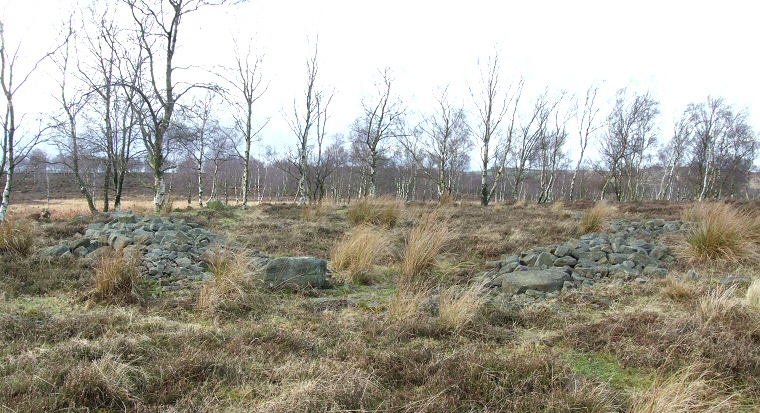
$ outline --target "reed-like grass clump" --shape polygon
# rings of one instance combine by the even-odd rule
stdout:
[[[345,234],[340,242],[334,246],[331,252],[330,269],[333,273],[333,277],[337,280],[353,284],[366,284],[372,282],[371,271],[379,259],[384,255],[388,245],[388,241],[381,228],[373,226],[365,225],[355,229],[350,233]]]
[[[95,265],[95,288],[96,296],[100,299],[106,300],[129,301],[139,298],[137,290],[139,272],[138,268],[139,260],[139,256],[134,253],[125,253],[122,251],[111,251],[100,256]]]
[[[698,203],[683,213],[683,220],[687,222],[689,226],[683,242],[679,249],[682,256],[692,261],[703,262],[713,260],[736,262],[757,261],[760,257],[760,251],[758,247],[758,241],[760,241],[760,228],[755,217],[748,213],[739,211],[731,205],[723,203]]]
[[[7,217],[5,221],[0,222],[0,254],[9,254],[23,256],[27,256],[32,253],[37,236],[34,226],[30,221],[24,220],[17,220]]]
[[[395,227],[403,211],[403,204],[397,200],[387,197],[383,197],[373,200],[365,197],[351,204],[347,212],[348,221],[350,225],[355,226],[365,224],[369,224],[391,228]]]
[[[583,214],[579,224],[579,230],[580,234],[585,234],[602,231],[605,224],[615,213],[615,208],[606,202],[602,201],[597,203]]]
[[[440,209],[423,215],[413,226],[408,236],[401,260],[399,279],[399,284],[414,284],[419,282],[427,276],[436,259],[452,236],[447,217]]]

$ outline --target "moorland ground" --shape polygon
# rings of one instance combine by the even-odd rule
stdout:
[[[88,223],[106,218],[80,215],[81,203],[56,204],[49,219],[39,219],[36,206],[16,204],[0,241],[0,406],[3,411],[267,411],[467,412],[472,411],[537,412],[655,412],[760,411],[760,300],[758,252],[760,220],[754,203],[728,205],[738,232],[708,233],[705,242],[686,230],[659,239],[677,253],[667,277],[643,282],[603,280],[588,288],[564,290],[555,297],[528,301],[495,300],[496,293],[476,282],[489,261],[533,247],[560,243],[579,235],[579,216],[589,216],[593,203],[538,205],[521,203],[483,207],[472,204],[404,204],[383,200],[373,203],[300,207],[288,204],[258,205],[245,211],[236,208],[175,210],[167,214],[195,222],[239,242],[239,247],[210,264],[215,280],[197,282],[190,288],[164,293],[131,271],[134,265],[110,266],[82,259],[41,257],[36,251],[83,232]],[[245,277],[250,270],[245,251],[256,248],[272,256],[309,255],[329,260],[333,275],[330,288],[272,292],[252,286]],[[618,204],[605,218],[701,220],[712,215],[697,213],[691,203]],[[716,252],[699,255],[688,244],[717,242]],[[718,282],[729,276],[750,278],[733,286]],[[139,214],[150,212],[140,203],[126,203]],[[720,255],[734,247],[737,254]]]

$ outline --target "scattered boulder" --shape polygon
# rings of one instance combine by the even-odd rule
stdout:
[[[327,261],[312,257],[281,257],[270,260],[253,274],[254,280],[259,282],[272,289],[289,288],[320,288],[326,285],[327,277]]]
[[[627,281],[664,278],[669,272],[664,266],[675,261],[669,248],[651,240],[665,233],[680,230],[683,223],[679,221],[666,221],[662,219],[653,219],[639,222],[625,219],[617,219],[609,223],[610,233],[600,233],[586,234],[577,239],[570,239],[562,244],[533,248],[518,255],[505,256],[500,262],[492,262],[487,266],[492,269],[482,274],[484,279],[488,278],[488,286],[501,287],[503,291],[512,294],[523,294],[527,291],[532,290],[541,292],[558,291],[564,288],[578,288],[592,285],[601,278],[621,279]]]
[[[547,269],[543,270],[531,270],[511,273],[505,275],[502,279],[502,291],[512,294],[522,294],[529,290],[547,292],[560,291],[562,288],[567,276],[566,272],[556,269]]]

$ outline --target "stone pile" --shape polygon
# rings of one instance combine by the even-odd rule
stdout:
[[[663,278],[669,273],[665,266],[675,260],[669,248],[653,240],[658,236],[666,233],[680,230],[684,222],[658,219],[643,221],[632,221],[624,219],[618,219],[609,223],[610,233],[596,233],[584,235],[577,239],[571,239],[560,245],[553,245],[530,249],[518,255],[505,256],[502,260],[487,263],[491,269],[481,275],[485,282],[509,294],[526,294],[540,296],[567,288],[577,288],[591,285],[603,278],[634,280],[638,282],[646,282],[654,278]]]
[[[114,250],[141,254],[140,269],[143,277],[159,281],[164,291],[179,289],[184,282],[207,279],[213,277],[207,272],[208,264],[203,258],[211,244],[222,244],[226,242],[223,236],[212,233],[185,219],[172,218],[150,215],[140,218],[130,213],[112,213],[110,221],[88,224],[84,234],[77,234],[73,239],[43,250],[40,254],[50,256],[70,256],[96,260],[104,253]]]
[[[68,256],[95,261],[105,253],[115,250],[140,256],[140,272],[144,278],[157,281],[163,291],[177,290],[190,282],[213,279],[213,275],[207,271],[212,252],[208,248],[213,245],[226,245],[227,241],[224,236],[212,233],[185,219],[149,215],[141,218],[129,213],[111,213],[108,221],[89,224],[83,234],[77,234],[72,239],[41,251],[42,255],[55,257]],[[328,276],[326,261],[311,257],[289,257],[271,258],[256,250],[246,251],[247,256],[255,270],[248,275],[269,288],[320,288],[326,285]]]

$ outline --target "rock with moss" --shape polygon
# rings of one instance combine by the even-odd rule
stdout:
[[[327,283],[327,261],[313,257],[281,257],[268,260],[265,264],[253,273],[253,279],[271,289],[275,289],[292,288],[296,289],[311,288],[323,288]]]
[[[545,292],[560,291],[568,277],[566,273],[560,269],[552,268],[553,269],[521,271],[507,274],[502,278],[501,283],[503,291],[512,294],[522,294],[529,290],[532,290]]]

